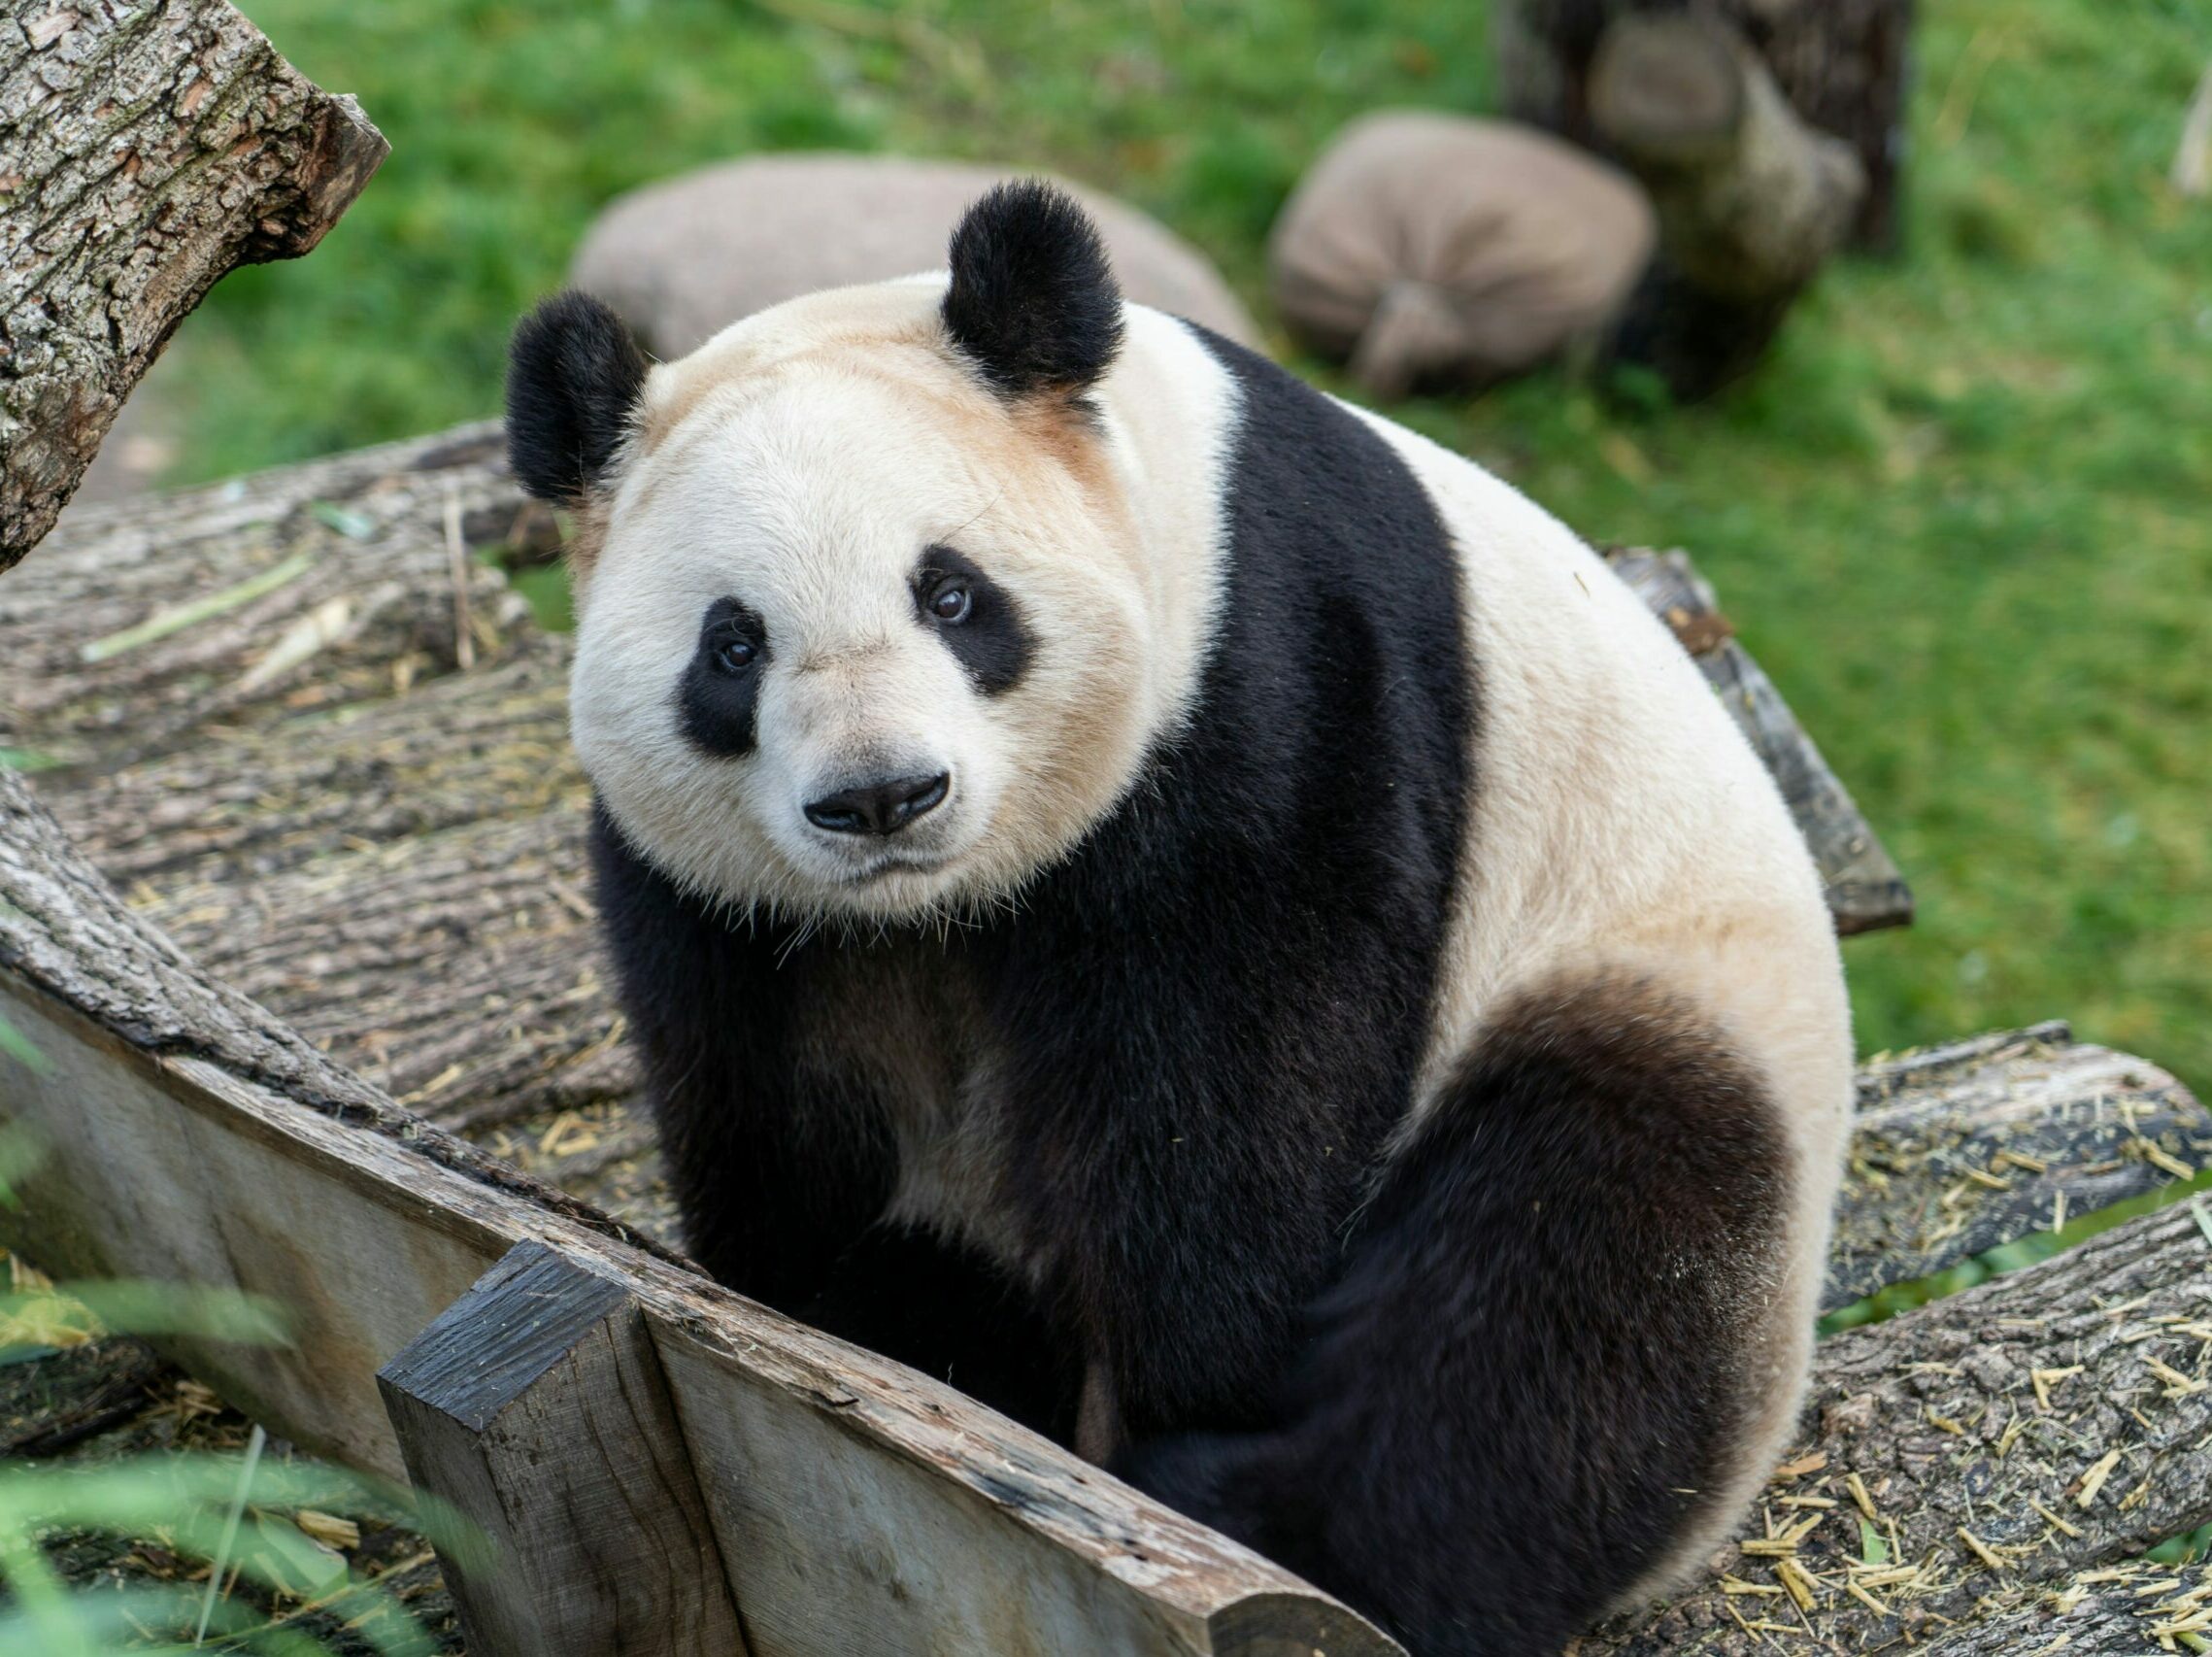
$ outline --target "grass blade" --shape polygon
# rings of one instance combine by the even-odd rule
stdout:
[[[266,1441],[265,1430],[257,1422],[251,1429],[235,1495],[225,1522],[221,1542],[215,1556],[207,1590],[193,1642],[196,1647],[203,1643],[235,1542],[254,1471]]]

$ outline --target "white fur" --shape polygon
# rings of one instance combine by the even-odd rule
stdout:
[[[936,334],[942,278],[810,297],[739,323],[683,362],[653,370],[635,441],[609,504],[607,536],[580,595],[571,718],[577,749],[601,795],[638,848],[683,884],[740,908],[859,919],[950,912],[1009,897],[1120,799],[1149,745],[1181,718],[1193,693],[1220,584],[1219,481],[1229,393],[1225,375],[1187,330],[1156,314],[1131,310],[1130,348],[1097,391],[1105,435],[1041,442],[1022,417],[977,385]],[[1013,691],[985,697],[916,613],[908,577],[933,544],[956,547],[1012,595],[1035,640],[1034,663]],[[710,603],[734,595],[766,621],[754,754],[711,760],[688,746],[677,721],[677,689]],[[888,842],[822,832],[800,807],[862,775],[932,775],[952,774],[949,799]]]
[[[1622,972],[1649,978],[1704,1010],[1765,1074],[1795,1160],[1794,1204],[1772,1252],[1733,1286],[1741,1321],[1768,1333],[1772,1404],[1746,1444],[1708,1530],[1688,1539],[1652,1581],[1663,1582],[1737,1517],[1789,1440],[1811,1342],[1850,1114],[1852,1039],[1832,926],[1809,853],[1774,783],[1693,661],[1651,611],[1565,525],[1482,468],[1378,416],[1361,413],[1414,469],[1458,544],[1464,623],[1479,675],[1480,719],[1470,757],[1477,787],[1417,1118],[1493,1011],[1533,986]]]

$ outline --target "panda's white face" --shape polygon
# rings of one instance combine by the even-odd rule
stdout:
[[[579,572],[579,640],[572,686],[573,736],[586,769],[626,838],[680,884],[739,909],[884,920],[960,911],[1009,896],[1036,869],[1061,856],[1129,785],[1150,730],[1145,579],[1106,438],[1070,406],[1022,406],[989,394],[947,351],[933,318],[941,289],[905,286],[819,296],[741,324],[686,360],[652,371],[595,555]]]

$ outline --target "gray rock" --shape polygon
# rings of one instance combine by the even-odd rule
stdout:
[[[1021,170],[974,164],[836,153],[777,153],[710,166],[634,190],[613,201],[587,231],[572,264],[571,281],[614,306],[652,353],[666,360],[687,354],[731,321],[781,301],[826,287],[889,279],[944,267],[947,240],[965,208],[995,183]],[[1205,256],[1146,215],[1099,191],[1069,185],[1096,220],[1126,296],[1199,322],[1244,344],[1257,343],[1251,319]]]

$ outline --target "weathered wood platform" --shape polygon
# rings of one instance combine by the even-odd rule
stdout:
[[[48,1057],[44,1074],[0,1068],[0,1115],[39,1123],[54,1156],[3,1229],[57,1270],[181,1275],[268,1293],[297,1308],[301,1342],[281,1356],[182,1344],[181,1359],[279,1432],[357,1465],[450,1483],[518,1560],[561,1558],[544,1516],[588,1513],[603,1576],[573,1650],[684,1649],[727,1619],[754,1654],[873,1650],[1352,1652],[1391,1647],[1326,1598],[945,1389],[720,1292],[668,1251],[667,1209],[595,946],[581,851],[584,789],[564,740],[565,639],[540,632],[482,549],[547,538],[499,466],[494,432],[476,428],[81,518],[0,585],[0,746],[43,770],[0,777],[0,1008]],[[1985,1614],[2043,1619],[2038,1593],[2212,1516],[2212,1218],[2154,1215],[1972,1294],[1824,1343],[1801,1466],[1702,1590],[1584,1640],[1588,1654],[1791,1648],[1866,1649]],[[2212,1122],[2170,1075],[2046,1026],[1869,1066],[1828,1301],[1918,1276],[2212,1163]],[[1625,565],[1761,742],[1817,851],[1842,930],[1899,917],[1897,873],[1679,558],[1625,554]],[[542,1647],[547,1598],[525,1570],[461,1585],[484,1653]],[[513,1450],[553,1424],[583,1422],[551,1470]],[[503,1339],[512,1356],[489,1386],[467,1372]],[[1860,1492],[1891,1564],[1867,1567]]]

